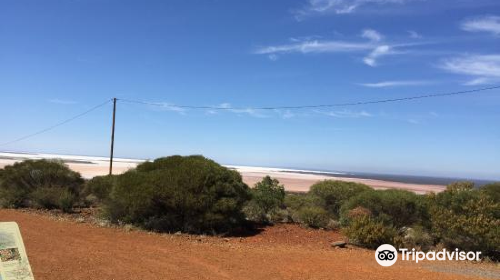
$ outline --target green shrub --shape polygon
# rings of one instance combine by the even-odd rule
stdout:
[[[475,189],[469,184],[453,184],[448,187],[446,191],[430,197],[431,203],[430,209],[432,225],[432,232],[440,242],[450,250],[457,248],[463,250],[478,251],[482,251],[484,255],[492,254],[500,249],[500,203],[496,202],[489,196],[483,192]]]
[[[298,211],[300,208],[308,206],[316,206],[321,205],[321,202],[319,198],[314,196],[310,196],[309,194],[305,193],[287,193],[285,197],[284,203],[286,207],[292,211]]]
[[[262,181],[257,183],[254,188],[250,190],[251,195],[251,199],[244,209],[246,216],[251,220],[259,222],[274,222],[274,218],[280,219],[277,213],[283,207],[285,195],[285,191],[284,186],[279,184],[279,181],[268,176],[267,176],[262,179]]]
[[[56,208],[58,208],[66,212],[68,212],[72,211],[73,207],[78,203],[78,196],[74,194],[67,189],[63,189],[58,198]]]
[[[394,242],[398,235],[396,229],[390,226],[385,225],[383,222],[369,215],[360,215],[350,221],[349,225],[345,229],[344,227],[344,232],[349,239],[350,242],[364,247],[371,248],[376,248],[383,244],[396,244]]]
[[[99,204],[108,199],[112,189],[115,178],[114,176],[108,176],[97,176],[86,182],[82,193],[85,199],[92,205]]]
[[[269,216],[269,221],[270,221],[274,223],[280,222],[281,223],[292,223],[293,221],[292,215],[288,209],[282,209],[282,208],[272,212],[271,213]]]
[[[230,170],[212,161],[201,156],[172,156],[141,164],[137,168],[116,177],[109,199],[105,201],[105,213],[112,222],[120,222],[134,224],[151,230],[172,232],[177,231],[196,233],[205,233],[222,232],[240,224],[244,219],[242,208],[249,198],[248,186],[243,183],[241,176],[238,172]]]
[[[480,191],[487,195],[488,196],[494,201],[498,203],[500,203],[500,182],[495,182],[497,183],[493,183],[485,185],[480,188]]]
[[[373,190],[369,186],[362,184],[352,182],[348,182],[336,180],[326,180],[315,184],[311,188],[309,194],[315,196],[319,197],[321,200],[322,207],[335,217],[339,217],[339,211],[342,205],[349,199],[362,192]]]
[[[326,229],[333,230],[337,230],[341,229],[341,225],[339,221],[332,219],[330,219],[327,224],[326,227]]]
[[[310,193],[304,194],[296,193],[298,194],[287,194],[285,198],[285,205],[293,221],[307,227],[335,229],[339,227],[338,221],[336,221],[331,213],[324,208],[324,200],[320,197],[316,195],[311,195]]]
[[[420,226],[417,226],[412,228],[408,228],[404,231],[404,235],[401,241],[404,248],[415,248],[418,250],[427,251],[431,249],[434,244],[434,240],[430,233],[427,230]]]
[[[38,188],[31,193],[30,196],[33,206],[37,208],[48,209],[60,209],[66,212],[70,212],[78,200],[77,194],[72,193],[67,189],[62,188],[58,188],[42,187],[43,188]]]
[[[392,226],[399,228],[406,226],[411,226],[415,224],[427,224],[428,216],[426,197],[408,191],[398,190],[374,190],[362,192],[350,199],[341,207],[341,223],[346,226],[349,222],[348,212],[353,209],[360,206],[367,208],[373,216],[388,226]]]
[[[28,207],[33,206],[47,208],[58,208],[69,212],[75,203],[76,203],[84,181],[78,173],[71,170],[64,164],[60,161],[48,160],[27,160],[5,167],[2,172],[0,186],[0,204],[4,207]]]
[[[320,198],[315,196],[310,195],[305,193],[290,193],[285,195],[285,204],[286,208],[290,215],[292,221],[309,227],[326,227],[330,218],[329,214],[322,206],[322,202]]]
[[[312,206],[306,206],[299,209],[296,214],[296,220],[301,224],[308,227],[315,228],[325,228],[329,225],[330,217],[329,212],[320,207]]]
[[[360,206],[355,207],[357,208],[352,209],[347,212],[347,218],[350,220],[355,219],[359,217],[368,216],[372,216],[372,212],[368,209],[364,207]]]
[[[470,181],[457,181],[459,182],[454,182],[448,185],[447,186],[446,190],[449,192],[458,192],[466,190],[473,190],[474,188],[474,182]]]

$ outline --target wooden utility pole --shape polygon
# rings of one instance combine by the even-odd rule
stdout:
[[[112,175],[113,162],[114,146],[115,125],[116,108],[117,98],[113,98],[113,107],[112,126],[111,143],[110,160],[109,171],[109,175]]]

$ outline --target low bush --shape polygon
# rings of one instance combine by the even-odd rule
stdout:
[[[414,248],[418,250],[427,251],[431,249],[434,245],[434,240],[430,233],[427,230],[420,226],[417,226],[412,228],[406,228],[403,233],[401,240],[401,245],[405,248]]]
[[[480,188],[480,191],[484,193],[484,194],[488,196],[494,201],[498,203],[500,203],[500,182],[495,182],[497,183],[493,183],[485,185]]]
[[[278,214],[283,207],[284,206],[285,192],[284,186],[279,184],[279,181],[268,176],[267,176],[262,179],[262,181],[257,183],[254,188],[250,190],[251,199],[245,207],[244,211],[247,217],[251,220],[264,223],[280,221],[283,217]]]
[[[352,219],[347,227],[345,227],[343,231],[349,239],[349,242],[365,247],[370,248],[376,248],[383,244],[395,244],[395,240],[398,236],[398,231],[394,228],[390,226],[385,225],[384,222],[369,215],[360,215]]]
[[[330,217],[329,212],[324,209],[320,207],[312,206],[306,206],[299,209],[296,213],[296,220],[301,224],[308,227],[315,228],[325,228],[329,225]]]
[[[285,197],[284,203],[286,207],[286,208],[291,210],[291,212],[298,211],[300,208],[308,206],[317,206],[321,204],[321,202],[319,198],[305,193],[287,193]]]
[[[456,248],[468,251],[482,251],[485,256],[498,254],[500,250],[500,203],[494,201],[491,197],[480,190],[474,189],[472,184],[468,183],[456,183],[449,186],[446,191],[430,197],[431,202],[430,209],[432,225],[432,232],[439,242],[452,251]]]
[[[84,182],[79,173],[73,171],[60,161],[50,160],[27,160],[8,166],[6,166],[1,173],[0,188],[0,206],[14,208],[25,207],[58,208],[69,212],[78,200],[80,192]]]
[[[372,214],[372,212],[368,209],[364,207],[360,206],[355,207],[357,208],[352,209],[347,212],[347,218],[350,220],[357,219],[355,218],[366,216],[371,216]]]
[[[137,168],[116,177],[109,199],[104,202],[105,208],[105,215],[113,222],[118,222],[134,224],[150,230],[171,232],[180,231],[194,233],[208,233],[225,232],[245,221],[242,211],[243,205],[250,199],[248,186],[242,182],[241,175],[237,172],[226,168],[212,161],[201,156],[172,156],[141,164]]]
[[[388,226],[392,226],[396,228],[400,228],[406,226],[411,226],[415,224],[427,224],[428,216],[426,197],[407,191],[399,190],[373,190],[362,192],[351,198],[341,207],[341,221],[343,225],[349,224],[349,219],[348,215],[349,211],[361,206],[369,210],[372,215],[378,220],[383,222]]]
[[[322,202],[319,197],[308,194],[302,194],[298,193],[296,194],[287,194],[285,198],[285,206],[291,217],[292,221],[300,224],[307,227],[318,228],[323,228],[328,227],[329,220],[331,219],[331,215],[322,207]]]
[[[30,195],[32,202],[34,207],[38,208],[47,209],[60,209],[66,212],[70,212],[75,204],[77,204],[78,200],[78,196],[67,189],[63,188],[58,188],[42,187],[34,190]]]
[[[337,230],[341,229],[341,225],[339,221],[338,220],[330,219],[328,222],[327,226],[326,224],[326,229],[333,230]]]
[[[314,184],[311,188],[309,194],[320,198],[320,202],[322,207],[326,210],[332,215],[338,218],[340,209],[343,204],[350,198],[355,196],[360,193],[372,190],[369,186],[362,184],[358,183],[341,181],[337,180],[327,180]]]
[[[100,204],[109,198],[113,185],[115,178],[114,176],[108,176],[97,176],[86,182],[83,190],[82,195],[85,199],[88,204],[92,205],[96,205]]]

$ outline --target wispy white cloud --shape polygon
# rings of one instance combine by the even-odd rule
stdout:
[[[265,114],[264,114],[258,110],[251,108],[247,108],[243,109],[231,109],[230,112],[231,112],[239,114],[247,114],[253,117],[261,118],[265,118],[269,117]]]
[[[472,32],[486,32],[494,34],[492,35],[500,36],[500,16],[481,16],[479,17],[471,18],[463,21],[461,24],[461,28],[465,31]]]
[[[413,125],[423,125],[435,121],[442,116],[438,113],[433,111],[416,114],[408,113],[404,112],[398,113],[389,113],[382,111],[377,114],[377,117],[388,120],[393,121],[398,121]]]
[[[364,63],[372,67],[378,66],[377,65],[377,59],[383,56],[384,56],[388,55],[392,53],[392,49],[391,46],[387,45],[383,45],[375,48],[370,54],[366,56],[363,60]]]
[[[490,55],[465,55],[449,59],[443,60],[439,66],[440,68],[453,73],[465,75],[470,77],[470,80],[465,83],[467,85],[471,85],[488,84],[500,82],[500,54],[494,54]]]
[[[278,55],[274,54],[269,54],[268,57],[271,61],[275,61],[278,60],[279,56],[278,58]]]
[[[216,114],[219,112],[227,112],[234,113],[240,115],[248,115],[254,117],[261,118],[265,118],[269,117],[269,116],[265,114],[260,110],[259,110],[252,108],[233,108],[233,106],[229,103],[222,103],[215,107],[221,108],[223,110],[217,110],[213,109],[207,110],[207,114]]]
[[[351,52],[356,52],[369,50],[374,48],[373,43],[357,42],[331,41],[324,41],[314,40],[312,41],[304,41],[296,42],[289,44],[270,46],[259,48],[254,52],[257,54],[265,54],[269,55],[272,54],[295,53],[297,52],[306,54],[309,53],[328,53]]]
[[[366,111],[353,111],[349,110],[331,111],[314,110],[314,112],[319,114],[337,118],[367,118],[372,117],[374,116],[370,113]]]
[[[410,124],[416,124],[414,125],[420,124],[420,121],[416,119],[412,118],[411,118],[407,120]]]
[[[55,99],[52,99],[48,101],[51,103],[65,105],[72,105],[77,104],[77,102],[72,100]]]
[[[300,9],[292,11],[296,19],[300,21],[308,17],[316,15],[333,14],[350,14],[355,12],[364,6],[374,5],[403,4],[410,2],[417,1],[415,0],[308,0],[306,4]]]
[[[299,39],[295,38],[288,44],[275,45],[260,47],[254,50],[253,54],[267,55],[269,59],[273,61],[277,60],[279,55],[294,53],[308,54],[315,53],[364,53],[365,55],[362,61],[367,65],[375,68],[378,64],[378,60],[384,56],[410,53],[409,48],[429,43],[422,42],[418,43],[387,43],[383,42],[384,36],[375,30],[371,29],[366,29],[362,31],[360,36],[368,40],[363,42],[357,41],[325,40],[317,40]]]
[[[317,35],[309,35],[311,36],[307,36],[291,37],[289,40],[292,42],[300,42],[309,41],[320,40],[324,38],[323,36]],[[344,36],[341,34],[337,34],[339,32],[334,31],[335,35],[336,34],[340,36]]]
[[[376,30],[370,29],[363,29],[360,36],[369,40],[364,41],[318,40],[300,39],[294,38],[290,43],[286,44],[266,46],[257,48],[254,52],[256,54],[267,55],[269,59],[274,61],[278,59],[278,55],[293,53],[311,54],[312,53],[365,53],[365,57],[361,60],[369,66],[374,67],[378,65],[378,61],[381,57],[385,56],[406,53],[410,51],[404,50],[424,43],[410,43],[390,44],[383,42],[384,36]]]
[[[408,33],[410,38],[415,39],[419,39],[423,38],[423,36],[417,32],[413,30],[409,30],[407,31]]]
[[[183,115],[186,114],[186,109],[175,105],[175,104],[164,102],[159,102],[154,104],[157,105],[154,107],[159,108],[162,110],[174,112],[178,113]]]
[[[480,78],[475,78],[466,82],[465,85],[473,86],[478,85],[490,84],[495,83],[500,81],[500,79],[496,79],[488,77],[478,77]]]
[[[404,80],[402,81],[385,81],[373,83],[363,83],[359,84],[359,85],[367,87],[376,88],[397,87],[406,86],[415,86],[428,85],[433,83],[432,81],[416,80]]]
[[[277,109],[273,111],[281,118],[284,119],[288,119],[293,118],[297,116],[296,113],[295,113],[290,110],[285,110]]]
[[[371,29],[364,29],[362,32],[361,36],[364,38],[366,38],[372,41],[377,42],[381,41],[383,39],[383,35],[378,32],[378,31]]]
[[[223,110],[207,110],[205,113],[211,115],[229,113],[236,114],[240,116],[246,115],[251,117],[260,118],[270,118],[277,117],[286,120],[293,118],[306,117],[310,116],[310,113],[318,114],[324,116],[338,118],[369,118],[375,116],[370,113],[363,110],[359,111],[343,110],[332,111],[320,110],[312,110],[305,112],[298,113],[292,110],[286,109],[263,110],[259,109],[251,108],[234,108],[228,103],[223,103],[215,107],[221,108]]]
[[[247,115],[253,117],[259,118],[263,118],[278,117],[284,119],[290,119],[299,116],[303,116],[303,114],[297,114],[291,110],[287,109],[282,109],[266,110],[251,108],[235,108],[229,103],[223,103],[213,107],[220,108],[218,109],[210,109],[206,110],[206,115],[214,115],[227,113],[231,113],[239,115]]]

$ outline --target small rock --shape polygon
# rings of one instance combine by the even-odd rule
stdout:
[[[347,244],[347,242],[343,241],[335,241],[337,242],[332,242],[331,245],[333,247],[341,248],[345,248],[345,247]]]

